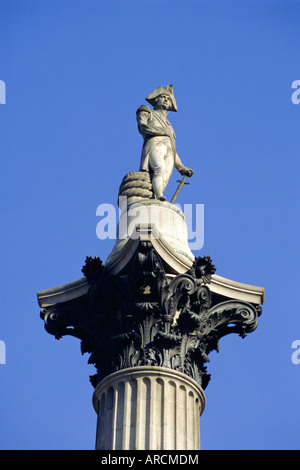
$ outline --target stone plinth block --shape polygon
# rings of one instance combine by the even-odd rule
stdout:
[[[131,369],[125,369],[114,373],[102,380],[96,388],[93,397],[93,404],[98,416],[96,444],[96,450],[200,450],[200,424],[199,419],[205,407],[205,396],[201,387],[192,379],[180,372],[160,367],[152,367],[142,366]]]

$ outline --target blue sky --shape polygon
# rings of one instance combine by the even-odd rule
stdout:
[[[205,392],[207,404],[201,419],[201,441],[203,449],[299,449],[299,404],[300,366],[291,362],[293,340],[300,340],[300,316],[297,299],[299,288],[299,136],[300,106],[292,103],[292,82],[300,79],[299,54],[300,1],[293,0],[225,1],[209,0],[140,0],[1,1],[0,6],[0,35],[1,39],[0,78],[6,84],[6,104],[0,106],[1,152],[1,285],[0,340],[6,344],[6,364],[0,364],[0,449],[94,449],[97,416],[92,407],[92,389],[88,377],[95,372],[80,351],[79,341],[67,337],[57,341],[44,331],[35,292],[79,279],[86,256],[100,256],[104,261],[114,245],[114,240],[99,240],[96,235],[98,204],[116,202],[119,184],[126,173],[138,169],[142,140],[137,130],[135,113],[147,94],[160,85],[173,84],[179,112],[168,115],[177,135],[177,148],[183,162],[195,170],[191,184],[182,191],[178,203],[205,204],[205,240],[203,248],[194,255],[210,255],[220,275],[237,281],[266,287],[266,299],[257,330],[244,339],[231,335],[220,340],[220,353],[211,353],[207,371],[213,376]],[[166,193],[169,199],[176,188],[177,174],[173,174]]]

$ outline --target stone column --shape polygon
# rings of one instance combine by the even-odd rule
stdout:
[[[161,367],[153,367],[141,366],[134,368],[126,369],[113,373],[101,381],[95,389],[93,397],[93,404],[98,416],[96,443],[96,450],[200,450],[200,426],[199,419],[205,407],[205,396],[203,390],[196,381],[177,371]]]
[[[88,364],[94,364],[96,373],[89,378],[94,389],[94,406],[98,416],[98,424],[96,450],[199,450],[200,444],[199,418],[204,408],[205,399],[203,392],[211,379],[206,365],[213,350],[219,351],[219,341],[223,336],[234,333],[243,337],[256,329],[261,310],[260,304],[263,299],[263,289],[230,281],[220,277],[213,277],[216,269],[209,256],[192,258],[184,241],[184,220],[181,214],[168,204],[162,205],[145,203],[142,210],[151,212],[150,220],[155,219],[156,225],[137,226],[138,239],[126,239],[124,246],[120,238],[105,266],[98,257],[87,257],[82,270],[85,278],[67,285],[38,293],[42,316],[47,331],[58,339],[66,335],[71,335],[81,340],[80,351],[89,354]],[[172,231],[167,223],[168,217],[173,222]],[[163,234],[155,229],[157,223]]]

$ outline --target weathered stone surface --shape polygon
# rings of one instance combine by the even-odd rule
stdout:
[[[180,372],[160,367],[138,367],[133,369],[126,369],[112,374],[105,379],[96,387],[93,397],[93,404],[98,416],[96,444],[96,450],[200,450],[200,436],[199,419],[205,407],[205,396],[203,391],[197,383]]]

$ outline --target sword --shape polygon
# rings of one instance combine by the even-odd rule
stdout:
[[[183,180],[177,180],[176,182],[180,183],[179,184],[170,202],[170,203],[174,203],[174,202],[176,199],[182,188],[185,184],[188,185],[189,183],[190,182],[186,182],[187,175],[184,175],[182,179]]]

